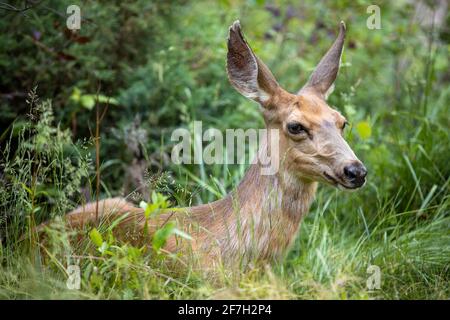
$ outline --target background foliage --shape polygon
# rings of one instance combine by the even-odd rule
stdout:
[[[0,231],[1,246],[0,298],[52,298],[56,297],[101,298],[214,298],[221,297],[292,298],[449,298],[449,123],[449,18],[446,1],[380,1],[382,29],[370,30],[366,27],[368,1],[191,1],[138,1],[130,2],[119,1],[80,1],[82,15],[81,30],[73,34],[65,27],[66,9],[72,1],[43,1],[24,11],[30,0],[0,5],[0,111],[0,142],[2,150],[0,165]],[[257,55],[266,62],[282,85],[290,92],[298,91],[335,37],[339,20],[345,20],[348,30],[343,62],[334,93],[328,101],[349,119],[351,126],[346,138],[369,169],[369,182],[363,190],[349,195],[322,185],[311,212],[302,225],[299,238],[285,262],[263,273],[252,271],[236,279],[228,277],[213,283],[196,274],[178,275],[166,269],[156,253],[117,243],[103,229],[77,248],[72,248],[56,230],[49,261],[18,240],[31,225],[61,215],[94,196],[95,190],[94,142],[96,97],[100,96],[99,109],[106,112],[101,124],[101,197],[120,195],[161,205],[183,206],[216,200],[237,185],[245,170],[245,165],[175,166],[170,163],[170,133],[177,127],[191,128],[194,120],[202,120],[204,127],[229,128],[255,128],[264,126],[256,105],[240,96],[229,86],[225,70],[227,27],[236,19],[240,19],[247,38]],[[81,261],[83,280],[81,291],[71,291],[65,287],[67,252],[81,251],[96,257]],[[370,263],[380,266],[383,278],[382,289],[371,293],[366,289],[367,267]]]

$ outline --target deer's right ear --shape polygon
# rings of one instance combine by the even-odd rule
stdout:
[[[300,92],[312,89],[317,94],[327,100],[328,95],[333,91],[334,85],[339,69],[341,56],[343,51],[346,29],[345,23],[341,20],[339,31],[337,38],[331,47],[323,57],[310,77],[307,84],[300,90]]]
[[[228,77],[232,85],[243,95],[258,102],[263,106],[266,106],[270,99],[276,92],[279,86],[273,75],[264,63],[255,55],[250,47],[245,40],[242,34],[239,21],[235,21],[229,29],[227,61],[227,69]]]

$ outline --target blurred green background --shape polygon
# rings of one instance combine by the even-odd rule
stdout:
[[[152,190],[166,194],[174,206],[191,205],[216,200],[237,185],[245,170],[245,165],[177,166],[170,163],[171,132],[178,127],[192,128],[193,120],[202,120],[204,128],[262,128],[263,122],[256,104],[240,96],[228,82],[225,70],[227,28],[239,18],[247,39],[255,52],[269,67],[285,89],[293,93],[301,88],[317,63],[336,37],[339,21],[344,20],[347,26],[347,39],[336,87],[328,102],[346,116],[351,125],[345,137],[369,170],[368,183],[363,190],[350,194],[321,185],[315,204],[301,228],[299,238],[285,262],[274,267],[277,280],[247,278],[236,285],[238,298],[255,288],[255,297],[277,297],[274,292],[283,292],[279,297],[327,298],[449,298],[450,227],[449,222],[449,44],[449,17],[447,1],[263,1],[155,1],[78,1],[82,19],[78,33],[66,29],[67,7],[73,1],[0,2],[0,142],[2,150],[0,173],[1,239],[9,249],[11,234],[17,238],[31,214],[37,222],[62,214],[93,196],[95,189],[94,143],[96,96],[100,95],[99,109],[106,112],[101,124],[101,196],[131,195],[131,201],[148,200]],[[214,297],[217,292],[214,286],[200,281],[193,285],[194,291],[160,288],[155,290],[155,297]],[[380,265],[384,276],[383,288],[371,296],[365,286],[366,269],[369,264]],[[367,7],[372,4],[380,6],[381,29],[369,30]],[[130,291],[124,281],[126,295],[115,286],[113,297],[147,298],[140,287]],[[6,297],[20,297],[10,279],[4,276],[0,292]],[[3,252],[3,260],[11,273],[17,258]],[[51,100],[47,107],[32,109],[47,99]],[[103,291],[92,289],[92,294],[102,297]],[[42,144],[28,145],[40,137]]]

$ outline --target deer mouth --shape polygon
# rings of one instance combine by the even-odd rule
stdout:
[[[336,178],[324,171],[323,174],[324,176],[327,180],[329,182],[334,186],[341,189],[344,188],[342,189],[352,190],[357,189],[361,186],[349,186],[341,182]]]

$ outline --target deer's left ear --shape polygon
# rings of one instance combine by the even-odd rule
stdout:
[[[262,106],[266,106],[271,97],[276,94],[279,86],[273,75],[265,64],[255,55],[243,36],[241,30],[239,21],[235,21],[229,29],[227,61],[227,71],[229,80],[236,90],[246,97],[259,102]]]
[[[306,85],[301,89],[299,93],[303,91],[310,90],[327,100],[328,95],[333,91],[335,81],[339,70],[340,62],[344,44],[346,28],[345,23],[341,20],[339,33],[336,40],[328,51],[319,62],[309,79]]]

